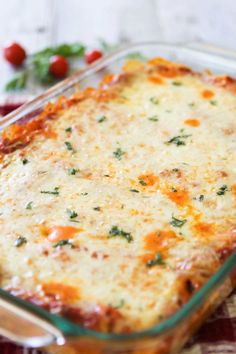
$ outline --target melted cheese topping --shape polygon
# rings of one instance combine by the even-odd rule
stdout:
[[[65,304],[87,311],[97,305],[114,307],[121,315],[122,321],[133,330],[144,329],[171,315],[217,270],[221,263],[221,254],[225,248],[233,249],[235,236],[236,130],[236,97],[233,92],[213,84],[192,72],[175,72],[175,64],[156,70],[154,60],[151,68],[137,63],[126,64],[126,79],[110,83],[114,78],[107,78],[103,83],[102,94],[107,99],[98,99],[91,94],[57,111],[56,118],[47,122],[47,129],[54,134],[37,134],[26,147],[3,156],[1,165],[0,186],[0,224],[1,228],[0,245],[1,286],[9,289],[18,289],[42,297],[51,296]]]

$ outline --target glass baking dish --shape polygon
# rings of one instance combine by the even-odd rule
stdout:
[[[51,313],[33,304],[11,295],[0,288],[0,334],[16,342],[26,346],[43,348],[47,353],[60,354],[113,354],[117,353],[124,354],[163,354],[178,353],[190,336],[200,325],[209,314],[228,296],[236,283],[236,277],[234,273],[236,265],[236,253],[232,253],[226,260],[223,265],[197,293],[177,312],[166,320],[144,331],[125,334],[107,334],[84,328],[67,319]],[[111,72],[119,73],[128,56],[140,55],[146,58],[161,57],[190,66],[195,70],[209,69],[218,74],[227,74],[236,77],[236,53],[227,51],[207,45],[192,44],[188,45],[172,45],[163,43],[149,42],[128,46],[100,60],[96,63],[70,77],[2,119],[0,130],[19,120],[32,118],[38,114],[49,101],[55,101],[60,95],[69,96],[75,92],[79,83],[80,88],[91,86],[96,86],[104,75]]]

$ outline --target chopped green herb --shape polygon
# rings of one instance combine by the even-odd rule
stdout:
[[[201,201],[201,203],[204,199],[204,195],[200,195],[199,197],[199,201]]]
[[[159,104],[159,99],[155,97],[151,97],[150,100],[150,102],[156,105]]]
[[[191,102],[187,105],[189,105],[189,107],[194,107],[196,104],[193,102]]]
[[[169,141],[165,142],[165,144],[169,145],[171,144],[175,144],[177,146],[186,145],[185,139],[191,136],[192,135],[185,135],[187,134],[183,135],[176,136],[170,139]]]
[[[53,191],[47,191],[43,190],[39,192],[43,194],[60,195],[59,194],[59,187],[55,187]]]
[[[139,182],[142,186],[146,186],[147,184],[144,180],[140,179],[142,180],[139,180]]]
[[[70,241],[66,239],[63,239],[54,244],[53,245],[52,247],[55,248],[62,246],[69,245],[72,249],[73,247],[73,246]]]
[[[182,227],[187,221],[187,219],[178,219],[172,215],[172,220],[170,222],[171,225],[175,227]]]
[[[32,207],[33,201],[29,202],[26,206],[27,211],[28,210],[32,210]]]
[[[217,104],[217,101],[215,100],[210,100],[210,104],[214,106],[218,105]]]
[[[20,236],[15,240],[14,245],[14,246],[19,247],[20,247],[24,244],[27,243],[27,239],[24,237]]]
[[[125,155],[125,152],[120,149],[122,148],[117,148],[113,153],[113,155],[116,159],[121,160],[123,155]]]
[[[82,196],[87,196],[89,194],[86,192],[81,193]]]
[[[46,174],[48,172],[46,171],[38,171],[38,174],[41,175]]]
[[[139,193],[139,190],[135,189],[130,189],[130,191],[135,193]]]
[[[99,123],[101,123],[107,120],[107,117],[106,116],[102,116],[96,121]]]
[[[68,151],[72,151],[72,153],[75,153],[76,151],[73,147],[71,143],[72,142],[66,141],[65,144]]]
[[[101,208],[99,207],[94,207],[93,209],[96,211],[101,211]]]
[[[173,80],[172,85],[177,86],[182,86],[182,83],[178,81],[174,81]]]
[[[76,175],[77,172],[79,172],[79,169],[71,168],[69,169],[68,170],[68,174],[71,175]]]
[[[66,210],[66,211],[70,219],[75,219],[78,215],[78,213],[69,209]]]
[[[148,120],[155,122],[157,122],[159,120],[157,116],[155,115],[156,116],[149,117]]]
[[[222,185],[219,189],[216,194],[220,196],[225,194],[225,192],[229,191],[228,187],[226,185]]]
[[[119,96],[124,100],[128,100],[128,98],[126,96],[122,95]]]
[[[129,244],[132,240],[133,242],[133,238],[131,234],[132,233],[126,232],[118,227],[119,226],[112,226],[111,230],[109,232],[109,236],[107,237],[120,237],[125,238],[128,242]]]
[[[65,132],[70,133],[72,132],[72,127],[69,127],[65,129]]]
[[[160,252],[157,252],[157,253],[154,258],[150,260],[146,263],[147,267],[152,267],[156,265],[164,265],[165,263],[162,258],[162,256]]]
[[[177,168],[173,168],[172,171],[175,172],[179,172],[179,169]]]
[[[177,192],[177,189],[175,187],[171,187],[171,191],[175,193]]]
[[[109,174],[105,174],[104,177],[110,177],[110,175]]]
[[[115,306],[111,306],[115,309],[119,309],[123,307],[124,307],[125,303],[125,300],[123,299],[121,299],[119,304]]]
[[[30,162],[29,161],[27,158],[26,159],[25,157],[22,161],[22,164],[25,165]]]

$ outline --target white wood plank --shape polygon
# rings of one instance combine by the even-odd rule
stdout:
[[[128,40],[137,41],[151,39],[156,39],[158,36],[158,24],[156,20],[155,5],[155,0],[121,0],[117,1],[111,0],[88,0],[84,1],[70,0],[65,1],[63,0],[58,2],[57,13],[58,26],[57,31],[57,41],[72,41],[80,39],[84,42],[92,44],[95,43],[97,38],[104,38],[108,41],[117,43],[121,40]]]
[[[57,41],[66,41],[80,39],[88,43],[94,43],[97,37],[102,37],[112,42],[117,42],[120,40],[125,40],[138,41],[152,39],[176,42],[180,42],[197,40],[209,42],[223,46],[236,49],[235,39],[236,29],[236,0],[230,0],[151,0],[88,0],[84,1],[72,0],[59,0],[57,3]]]
[[[97,46],[97,38],[102,38],[112,43],[117,43],[121,41],[133,41],[154,40],[176,42],[183,42],[197,40],[208,42],[236,50],[235,36],[236,32],[236,0],[124,0],[42,0],[38,1],[28,0],[6,0],[0,0],[1,7],[0,16],[0,41],[1,45],[10,40],[15,40],[20,42],[31,52],[56,43],[66,42],[81,41],[92,46]],[[11,73],[9,66],[0,58],[0,87],[10,77]]]
[[[7,6],[4,0],[5,6],[1,6],[0,17],[0,40],[1,46],[5,45],[8,42],[17,41],[23,45],[28,52],[32,52],[51,44],[53,41],[53,13],[55,4],[54,0],[42,0],[38,1],[26,0],[7,0]],[[2,88],[12,75],[13,69],[0,57],[0,74],[1,80],[0,85]]]
[[[43,0],[39,1],[25,0],[6,0],[1,0],[2,4],[0,14],[0,43],[10,39],[20,40],[24,45],[32,50],[54,42],[81,40],[88,43],[94,43],[98,37],[103,37],[109,41],[116,42],[120,40],[130,40],[134,41],[152,39],[174,41],[182,41],[199,39],[230,47],[235,49],[236,20],[236,0],[230,0],[143,0]]]
[[[3,43],[10,40],[20,41],[27,49],[35,50],[51,41],[51,34],[53,22],[52,20],[53,16],[53,8],[55,3],[54,0],[42,0],[38,1],[26,0],[7,0],[7,5],[1,6],[0,17],[0,42]]]
[[[236,1],[234,0],[181,0],[157,0],[157,11],[159,15],[160,24],[162,31],[163,39],[169,41],[176,41],[181,42],[197,40],[215,44],[221,46],[230,48],[236,50],[236,43],[235,39],[236,31]]]

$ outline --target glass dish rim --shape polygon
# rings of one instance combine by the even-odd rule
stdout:
[[[6,291],[0,288],[0,296],[21,308],[32,313],[42,319],[47,321],[59,330],[65,338],[86,336],[91,338],[103,340],[122,341],[150,338],[158,335],[161,336],[172,330],[191,314],[194,310],[198,308],[204,300],[206,298],[211,294],[218,285],[222,283],[225,279],[234,269],[236,265],[236,252],[234,252],[211,278],[207,282],[186,304],[170,317],[156,325],[144,330],[135,332],[121,334],[111,333],[105,333],[89,329],[75,323],[64,317],[52,313],[30,302],[13,295]]]
[[[85,336],[102,340],[115,340],[119,341],[146,338],[164,334],[174,328],[196,309],[203,301],[227,276],[236,266],[236,253],[233,253],[219,269],[195,295],[179,310],[169,318],[145,330],[124,334],[104,333],[89,329],[75,323],[61,316],[53,314],[36,305],[12,295],[6,291],[0,288],[0,295],[6,299],[28,311],[51,323],[67,337],[74,337]],[[196,48],[186,45],[152,41],[142,43],[130,44],[101,59],[97,62],[78,72],[54,86],[45,92],[8,115],[1,120],[0,125],[0,130],[17,121],[24,116],[36,110],[40,106],[46,104],[49,100],[61,95],[66,91],[73,87],[88,76],[92,75],[101,69],[111,64],[124,57],[131,52],[139,50],[143,47],[155,46],[160,49],[161,47],[167,50],[181,50],[185,52],[207,57],[211,57],[218,61],[232,64],[234,60],[236,70],[235,58],[231,57],[231,53],[216,49],[217,51],[209,52],[207,48]]]

